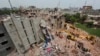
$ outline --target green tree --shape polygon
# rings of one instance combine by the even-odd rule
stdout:
[[[73,16],[76,17],[78,19],[80,19],[80,13],[77,13]]]
[[[73,16],[72,15],[70,19],[72,23],[73,23],[77,22],[77,18]]]
[[[68,14],[64,14],[63,16],[65,17],[65,21],[67,22],[70,21],[70,17],[72,17]]]
[[[6,15],[4,14],[9,15],[11,11],[13,13],[18,13],[19,10],[17,9],[12,10],[9,8],[8,8],[4,7],[6,8],[1,8],[0,11],[0,15]]]
[[[87,22],[87,27],[92,27],[93,26],[93,22]]]
[[[75,13],[77,14],[73,15],[76,19],[75,23],[76,22],[79,22],[80,18],[80,13]]]
[[[77,13],[73,15],[68,14],[64,14],[64,15],[66,22],[70,21],[72,23],[79,22],[80,18],[80,13]]]
[[[9,10],[11,9],[8,8],[1,8],[0,11],[0,15],[9,14]]]
[[[80,23],[82,23],[82,25],[87,18],[87,15],[83,15],[80,19]]]
[[[62,15],[66,18],[70,18],[70,16],[71,15],[67,14]]]

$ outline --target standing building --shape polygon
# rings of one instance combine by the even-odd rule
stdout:
[[[94,8],[91,6],[83,6],[83,10],[92,10]]]

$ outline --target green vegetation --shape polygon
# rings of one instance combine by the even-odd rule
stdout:
[[[79,22],[80,18],[80,14],[78,13],[77,13],[73,15],[66,14],[64,15],[66,22],[70,21],[72,23]]]
[[[69,22],[70,20],[70,23],[74,23],[78,22],[84,24],[85,19],[86,21],[87,15],[80,16],[80,13],[77,13],[72,15],[68,14],[64,14],[64,15],[66,22]]]
[[[93,22],[84,23],[85,19],[86,21],[87,15],[85,15],[81,17],[80,18],[80,14],[78,13],[73,15],[66,14],[64,15],[65,17],[66,22],[71,23],[73,23],[76,25],[76,27],[80,28],[88,32],[89,34],[99,36],[100,38],[100,29],[93,29]],[[78,23],[79,24],[76,24],[74,23]],[[70,21],[71,22],[69,22],[69,21]]]
[[[87,15],[82,15],[84,16],[80,17],[80,21],[79,22],[83,24],[87,17]]]
[[[13,13],[18,13],[19,10],[17,8],[12,10],[9,8],[0,8],[0,15],[9,15],[11,11]]]
[[[62,15],[66,18],[65,19],[66,22],[70,22],[70,16],[71,15],[67,14]]]
[[[93,22],[87,22],[86,25],[88,27],[93,27]]]
[[[90,34],[95,35],[100,37],[100,29],[96,29],[85,27],[87,26],[79,23],[78,23],[74,25],[77,25],[75,26],[82,29],[86,31]]]

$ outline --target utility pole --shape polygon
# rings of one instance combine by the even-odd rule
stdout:
[[[11,19],[12,22],[15,27],[17,33],[19,38],[21,38],[19,34],[16,26],[14,22],[14,16],[16,15],[13,14],[12,10],[13,12],[13,8],[10,0],[8,0],[10,7],[12,11],[10,13]],[[15,48],[16,48],[18,53],[21,54],[21,51],[17,49],[19,48],[15,46]],[[24,56],[26,55],[24,54],[23,54]],[[22,40],[21,41],[23,44]],[[16,45],[15,42],[14,44]]]
[[[11,8],[12,11],[13,9],[13,8],[10,0],[8,0],[9,4]]]
[[[87,3],[87,0],[85,2],[85,7]]]
[[[57,5],[57,8],[60,8],[60,0],[59,1]]]

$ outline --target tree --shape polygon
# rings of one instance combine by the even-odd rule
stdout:
[[[67,14],[64,15],[66,22],[70,21],[72,23],[79,22],[80,18],[80,14],[78,13],[77,13],[73,15]]]
[[[11,9],[4,7],[6,8],[1,8],[0,11],[0,15],[9,14],[9,10]]]
[[[73,16],[72,15],[70,19],[72,23],[73,23],[77,22],[77,18]]]
[[[85,23],[83,22],[87,19],[87,15],[83,15],[80,19],[80,23]]]
[[[74,16],[78,19],[80,19],[80,13],[76,13]]]
[[[92,27],[93,26],[93,22],[87,22],[87,27]]]
[[[65,17],[65,21],[67,22],[70,21],[70,16],[71,15],[67,14],[62,15]]]
[[[0,15],[6,15],[4,14],[9,15],[11,11],[13,13],[18,13],[19,10],[17,9],[12,10],[9,8],[8,8],[4,7],[6,8],[1,8],[0,11]]]
[[[79,22],[80,18],[80,13],[75,13],[77,14],[73,15],[76,19],[76,22]]]
[[[71,15],[67,14],[62,15],[66,18],[70,18],[70,16]]]

